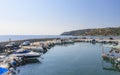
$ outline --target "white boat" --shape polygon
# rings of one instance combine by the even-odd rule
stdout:
[[[1,54],[0,55],[0,62],[2,62],[6,56],[7,55]]]
[[[107,45],[103,46],[102,50],[103,48],[102,52],[102,54],[103,52],[102,57],[107,58],[120,58],[120,45]],[[112,49],[108,52],[104,52],[104,47],[107,47]]]
[[[42,54],[43,53],[39,53],[28,50],[24,49],[20,49],[18,50],[12,54],[13,56],[20,57],[24,57],[26,60],[31,59],[35,59],[41,56]]]
[[[44,52],[44,49],[40,46],[35,46],[31,45],[33,46],[24,46],[21,48],[25,49],[29,49],[36,52]]]
[[[22,43],[21,46],[27,46],[31,44],[30,41],[26,41]]]
[[[0,67],[5,68],[9,68],[9,66],[8,62],[2,62],[1,64],[0,62]]]
[[[11,42],[6,45],[4,46],[7,48],[14,49],[19,48],[19,44],[15,42]]]
[[[55,45],[59,45],[62,44],[61,40],[53,40],[53,42]]]

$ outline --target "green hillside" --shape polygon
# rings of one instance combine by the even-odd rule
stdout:
[[[73,31],[65,32],[60,35],[67,35],[80,36],[81,35],[86,36],[90,35],[88,36],[120,36],[120,27],[113,27],[115,28],[112,27],[110,28],[103,28],[89,29],[77,30]]]

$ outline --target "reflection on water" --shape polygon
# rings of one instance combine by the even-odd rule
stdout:
[[[107,59],[103,59],[102,62],[102,66],[103,70],[107,70],[120,72],[120,64],[116,64],[114,60]]]

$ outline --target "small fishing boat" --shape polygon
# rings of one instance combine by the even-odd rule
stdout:
[[[60,41],[64,44],[73,44],[75,42],[73,40],[67,39],[63,39]]]
[[[102,55],[103,59],[110,59],[115,60],[119,58],[120,58],[120,45],[105,45],[102,49]],[[111,49],[110,51],[104,51],[104,47],[112,48]]]
[[[103,52],[102,57],[107,58],[120,58],[120,50],[118,49],[111,49],[108,53],[104,53]]]
[[[13,49],[19,48],[19,44],[15,42],[11,42],[6,45],[5,46],[6,48]]]
[[[56,45],[61,45],[62,44],[61,40],[53,40],[53,43]]]

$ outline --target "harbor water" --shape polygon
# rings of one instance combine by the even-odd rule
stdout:
[[[101,44],[82,43],[73,43],[75,44],[63,45],[59,45],[52,48],[40,58],[38,58],[40,62],[30,63],[19,67],[17,68],[21,70],[20,73],[17,75],[120,75],[120,74],[119,70],[115,68],[112,64],[103,60],[101,56],[102,51],[101,48]],[[107,48],[108,50],[110,49],[108,48]]]

